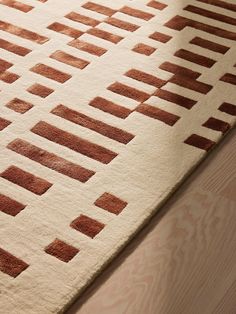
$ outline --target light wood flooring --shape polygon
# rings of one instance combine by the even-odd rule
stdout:
[[[93,283],[66,313],[71,314],[212,314],[236,314],[236,132],[234,129],[204,161],[149,223]]]

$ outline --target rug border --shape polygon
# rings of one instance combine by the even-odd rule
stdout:
[[[61,306],[57,308],[55,313],[60,314],[66,314],[66,312],[77,300],[86,290],[94,281],[112,262],[122,251],[134,238],[140,231],[148,225],[151,220],[162,208],[167,202],[171,196],[178,192],[180,188],[195,171],[208,157],[212,155],[212,152],[216,150],[224,141],[226,138],[236,130],[236,120],[230,129],[224,134],[221,137],[212,148],[210,151],[204,153],[202,157],[187,171],[168,194],[164,198],[161,202],[157,204],[158,200],[154,201],[152,206],[149,207],[150,209],[149,213],[142,222],[131,235],[128,235],[127,239],[120,246],[119,244],[118,248],[113,255],[112,253],[106,261],[99,269],[98,271],[93,274],[87,282],[82,288],[77,290],[69,300]],[[72,295],[71,291],[67,296],[71,294]]]

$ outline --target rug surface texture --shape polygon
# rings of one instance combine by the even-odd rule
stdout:
[[[236,4],[234,0],[118,0],[114,1],[102,0],[0,0],[0,225],[0,314],[35,314],[62,313],[65,309],[157,210],[187,175],[235,124],[236,106]]]

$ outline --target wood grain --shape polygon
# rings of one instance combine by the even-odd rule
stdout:
[[[235,157],[236,147],[236,134],[234,130],[198,168],[167,203],[163,208],[110,265],[93,283],[70,309],[65,313],[70,314],[88,314],[92,313],[113,314],[211,314],[236,314],[236,308],[236,192],[236,161]]]

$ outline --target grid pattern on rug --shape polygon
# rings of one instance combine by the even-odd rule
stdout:
[[[3,291],[3,308],[5,312],[10,312],[20,303],[19,313],[44,313],[59,311],[79,292],[155,210],[189,171],[220,139],[235,124],[236,106],[236,44],[236,5],[233,1],[211,0],[182,0],[177,4],[172,1],[120,0],[113,3],[103,0],[86,1],[80,0],[67,1],[45,0],[22,1],[0,0],[1,17],[0,26],[0,96],[1,100],[0,115],[0,225],[0,278]]]

